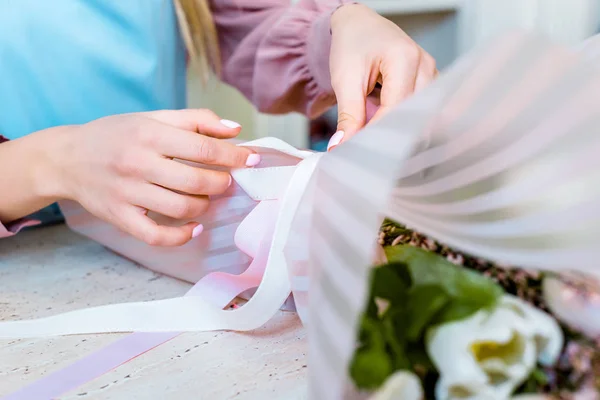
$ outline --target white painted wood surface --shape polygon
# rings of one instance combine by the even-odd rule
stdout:
[[[306,334],[295,314],[281,312],[263,328],[247,333],[217,332],[183,334],[60,398],[64,400],[109,399],[113,400],[192,399],[294,400],[306,398]],[[0,320],[39,317],[84,307],[111,303],[169,298],[181,295],[189,289],[189,284],[155,274],[112,253],[95,243],[71,232],[63,225],[19,234],[13,238],[0,240]],[[0,397],[60,368],[118,339],[121,334],[61,337],[49,339],[0,341]]]

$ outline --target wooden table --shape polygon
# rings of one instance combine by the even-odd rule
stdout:
[[[251,333],[213,332],[184,334],[65,395],[60,399],[280,399],[291,400],[306,398],[306,335],[296,314],[281,312],[265,326]],[[161,299],[182,295],[190,288],[189,284],[154,273],[112,253],[96,243],[71,232],[63,225],[24,232],[12,238],[0,240],[0,320],[33,318],[85,307],[119,302]],[[7,394],[49,373],[68,365],[73,361],[118,339],[121,334],[60,337],[47,339],[0,341],[0,396]]]

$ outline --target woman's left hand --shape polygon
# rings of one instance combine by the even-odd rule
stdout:
[[[436,61],[412,40],[406,33],[395,24],[362,4],[347,4],[335,11],[331,18],[332,42],[331,46],[330,67],[332,86],[338,102],[338,123],[337,132],[331,140],[328,149],[348,139],[367,123],[366,101],[369,94],[374,91],[377,83],[381,83],[380,104],[379,109],[373,118],[377,119],[388,110],[415,92],[429,84],[437,76]]]

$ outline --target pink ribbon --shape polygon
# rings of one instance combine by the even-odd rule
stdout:
[[[2,400],[51,400],[92,380],[108,372],[150,350],[178,336],[179,332],[154,333],[136,332],[84,357],[76,362],[41,379],[9,395],[2,397]],[[216,272],[209,274],[199,281],[187,292],[186,296],[201,296],[220,308],[224,308],[233,300],[242,293],[259,286],[265,269],[273,237],[274,228],[279,209],[278,199],[260,202],[244,220],[236,233],[236,238],[246,243],[255,242],[257,234],[261,236],[254,259],[245,272],[239,275]]]

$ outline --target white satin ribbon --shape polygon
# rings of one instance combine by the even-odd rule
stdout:
[[[193,295],[164,300],[117,304],[83,309],[49,317],[30,320],[0,322],[0,338],[17,338],[119,332],[170,332],[228,330],[246,331],[256,329],[268,321],[279,309],[291,293],[291,284],[283,249],[287,241],[295,211],[321,155],[299,150],[277,139],[266,138],[243,144],[255,148],[281,152],[298,158],[299,163],[294,166],[249,169],[232,171],[233,178],[248,194],[252,199],[261,201],[239,226],[234,240],[242,250],[266,265],[262,279],[253,297],[242,307],[232,310],[223,310],[213,304],[210,299],[218,288],[202,288],[202,280],[196,285],[200,287]],[[278,200],[279,206],[277,210],[272,209],[278,205],[268,200]]]

